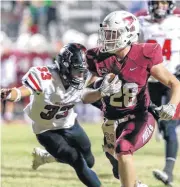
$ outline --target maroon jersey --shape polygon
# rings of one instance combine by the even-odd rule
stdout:
[[[162,50],[159,44],[148,44],[142,43],[144,44],[133,44],[130,51],[126,56],[124,60],[119,61],[115,55],[105,53],[101,53],[98,48],[94,48],[87,51],[87,56],[88,68],[91,72],[95,72],[97,75],[101,77],[110,72],[119,75],[120,80],[122,80],[122,89],[120,92],[109,97],[104,97],[102,100],[103,108],[105,117],[109,119],[117,119],[129,114],[139,111],[143,112],[147,110],[150,101],[148,92],[147,87],[147,81],[150,75],[150,71],[153,65],[159,64],[163,61],[162,54]]]

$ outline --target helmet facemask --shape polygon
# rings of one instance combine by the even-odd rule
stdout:
[[[87,70],[86,67],[82,67],[76,66],[78,67],[72,66],[74,67],[71,67],[70,71],[70,75],[69,75],[70,77],[69,82],[71,86],[79,90],[82,90],[85,84],[85,78],[86,80],[85,75]]]
[[[127,31],[124,31],[126,30],[122,28],[120,29],[111,29],[103,27],[101,27],[99,31],[99,36],[98,43],[100,47],[101,45],[101,52],[105,52],[114,53],[118,50],[122,49],[127,46],[128,41],[122,39],[127,38]]]
[[[98,43],[101,52],[115,53],[118,51],[123,49],[129,45],[133,43],[138,41],[139,29],[139,23],[136,17],[130,13],[125,11],[115,11],[106,16],[102,24],[100,24],[99,35]]]
[[[173,1],[149,1],[148,4],[149,11],[153,19],[155,19],[159,20],[164,19],[167,15],[171,14],[175,7],[175,5]]]

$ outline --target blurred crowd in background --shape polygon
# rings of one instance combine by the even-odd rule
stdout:
[[[72,0],[56,1],[48,0],[34,1],[36,0],[29,1],[17,0],[15,1],[1,1],[1,29],[0,33],[1,69],[1,87],[7,87],[20,86],[22,76],[28,71],[31,66],[38,66],[52,64],[56,55],[64,44],[71,42],[78,42],[89,48],[95,47],[97,43],[99,24],[106,15],[115,10],[126,10],[134,13],[141,9],[147,8],[147,2],[145,1],[120,1],[104,1],[100,0],[84,1]],[[22,110],[29,101],[24,100],[16,104],[9,102],[2,104],[1,109],[1,118],[3,122],[10,123],[15,121],[13,120],[18,120],[27,121],[22,112]],[[79,115],[79,119],[84,122],[96,123],[101,120],[101,114],[99,110],[90,105],[79,104],[75,107]]]

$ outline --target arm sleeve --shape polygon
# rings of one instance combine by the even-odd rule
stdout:
[[[22,80],[22,84],[31,89],[32,91],[37,93],[38,95],[41,91],[42,92],[41,80],[39,76],[40,76],[39,72],[38,72],[36,67],[31,67],[33,68],[30,68],[28,72],[23,76]]]

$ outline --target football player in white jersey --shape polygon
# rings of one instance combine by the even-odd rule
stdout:
[[[77,121],[76,116],[77,116],[73,109],[74,104],[75,104],[81,100],[81,93],[85,83],[86,63],[86,58],[85,53],[86,49],[83,45],[75,43],[70,43],[62,48],[55,61],[55,66],[32,67],[22,78],[23,86],[17,88],[1,89],[1,99],[15,102],[24,97],[31,96],[30,102],[24,110],[32,120],[32,127],[40,144],[45,147],[46,150],[59,162],[68,164],[73,167],[77,175],[83,184],[89,187],[101,187],[102,185],[94,171],[91,170],[94,164],[94,157],[91,151],[91,146],[90,141],[86,134]],[[51,162],[51,157],[48,156],[43,159],[47,159],[46,162]]]
[[[148,1],[148,11],[141,11],[136,13],[136,16],[138,16],[140,21],[142,34],[141,35],[144,42],[154,43],[158,43],[161,45],[164,58],[164,65],[172,74],[177,75],[177,68],[180,63],[180,44],[179,46],[180,40],[180,9],[176,8],[174,1]],[[163,121],[159,122],[159,130],[163,133],[163,137],[166,142],[166,162],[163,171],[157,169],[153,171],[155,178],[163,182],[165,185],[172,186],[173,178],[173,170],[177,155],[178,149],[178,140],[176,132],[176,127],[178,124],[178,120],[173,120],[169,121]],[[168,102],[170,96],[169,93],[169,89],[159,82],[152,77],[149,80],[149,86],[148,84],[150,95],[152,102],[159,106]]]

